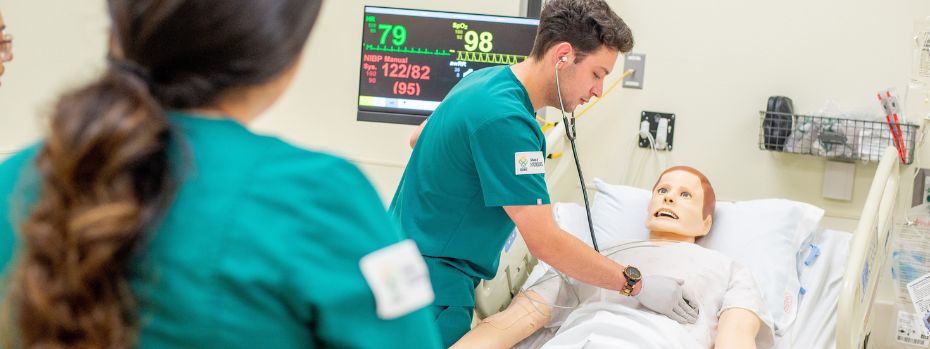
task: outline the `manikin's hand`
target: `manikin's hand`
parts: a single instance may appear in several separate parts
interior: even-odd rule
[[[692,324],[696,322],[699,312],[697,302],[682,289],[683,280],[657,275],[647,275],[641,280],[642,288],[640,292],[635,297],[643,306],[651,310],[664,315],[682,324]]]

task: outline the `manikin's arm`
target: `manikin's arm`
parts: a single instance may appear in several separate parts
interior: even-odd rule
[[[720,315],[715,343],[715,349],[745,348],[752,349],[756,348],[755,339],[760,328],[761,321],[756,314],[748,310],[740,308],[731,308],[726,310]]]
[[[541,296],[534,291],[526,291],[526,296],[522,293],[518,294],[506,309],[483,320],[450,348],[457,349],[467,349],[474,348],[479,349],[510,348],[529,336],[542,327],[548,322],[551,316],[551,307],[547,305]],[[531,301],[527,296],[536,301]]]

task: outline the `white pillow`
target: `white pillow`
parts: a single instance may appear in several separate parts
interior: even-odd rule
[[[645,224],[647,216],[648,204],[651,198],[651,191],[620,185],[610,185],[599,179],[595,179],[595,185],[597,190],[592,207],[592,218],[599,246],[611,247],[623,240],[646,240],[650,236]]]
[[[797,255],[804,243],[816,229],[823,215],[824,210],[808,204],[782,199],[765,199],[737,202],[718,202],[715,209],[714,220],[710,233],[697,242],[701,246],[721,252],[749,268],[752,272],[765,298],[767,307],[773,317],[776,333],[780,335],[791,325],[796,317],[800,284],[798,280]],[[603,250],[624,240],[644,240],[648,238],[648,231],[645,226],[651,191],[619,185],[610,185],[596,178],[597,193],[592,209],[592,217],[599,246]],[[590,242],[586,221],[579,225],[583,234],[578,238]],[[560,223],[569,218],[560,212]],[[584,208],[579,213],[584,219]]]
[[[587,244],[592,246],[587,220],[586,212],[584,206],[575,203],[567,202],[558,202],[553,205],[553,214],[559,226],[564,230],[570,233]],[[599,245],[603,245],[600,235],[598,235],[598,241]],[[592,219],[597,220],[593,216],[592,211]]]

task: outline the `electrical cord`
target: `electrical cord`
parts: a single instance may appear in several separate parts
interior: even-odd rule
[[[656,173],[658,173],[666,168],[665,162],[658,152],[655,139],[645,126],[641,126],[640,131],[634,141],[634,145],[640,138],[644,138],[649,141],[649,147],[652,151],[651,152],[655,161],[655,166],[660,166]],[[645,163],[644,166],[633,166],[638,169],[636,172],[627,172],[626,181],[626,185],[636,186],[639,181],[641,180],[646,168]]]
[[[529,285],[524,285],[519,292],[521,294],[528,299],[535,310],[541,314],[546,315],[542,310],[537,307],[537,304],[557,309],[575,309],[581,304],[581,300],[576,288],[578,285],[565,275],[554,268],[550,267],[553,275],[539,279]],[[555,304],[556,299],[551,303],[544,301],[534,299],[528,295],[527,290],[539,285],[556,277],[560,277],[574,300],[574,305],[565,305]],[[657,239],[655,240],[633,241],[620,244],[607,248],[604,252],[604,256],[609,257],[617,253],[631,249],[645,247],[661,247],[655,242],[666,243],[681,243],[680,241]],[[557,293],[556,298],[559,298]]]
[[[609,88],[602,93],[601,96],[594,99],[589,103],[585,105],[583,109],[572,118],[579,118],[583,116],[595,105],[601,100],[605,98],[614,88],[626,78],[636,71],[633,69],[628,69],[616,80],[609,86]],[[537,116],[536,119],[544,124],[550,124],[545,120]],[[556,125],[559,123],[557,122],[551,125]]]

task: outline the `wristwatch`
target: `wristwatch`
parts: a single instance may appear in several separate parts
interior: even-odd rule
[[[626,279],[626,283],[620,291],[621,294],[627,296],[631,296],[633,292],[635,285],[643,278],[638,268],[631,265],[629,265],[623,270],[623,274]]]

